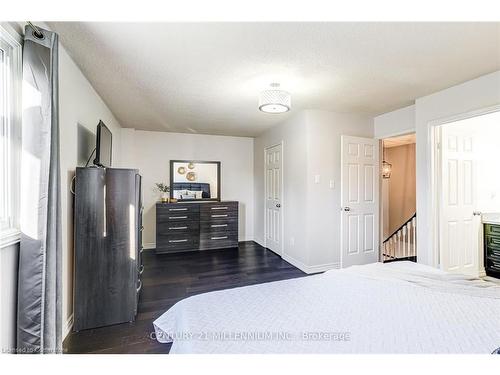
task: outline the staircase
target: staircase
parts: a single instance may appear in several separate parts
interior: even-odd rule
[[[416,213],[389,236],[382,244],[382,259],[383,263],[400,260],[408,260],[416,262]]]

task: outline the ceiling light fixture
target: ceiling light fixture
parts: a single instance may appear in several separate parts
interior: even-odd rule
[[[274,113],[272,114],[288,112],[291,107],[291,97],[290,93],[279,89],[280,85],[279,83],[271,83],[271,88],[273,89],[262,91],[259,98],[259,110],[266,113]]]

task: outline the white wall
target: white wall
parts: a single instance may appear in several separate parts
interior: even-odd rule
[[[200,160],[221,161],[221,200],[239,200],[239,241],[253,240],[254,234],[253,152],[254,142],[253,138],[190,134],[144,131],[137,131],[133,129],[122,129],[123,148],[127,150],[123,155],[122,162],[130,167],[138,168],[143,178],[143,186],[144,212],[143,221],[144,225],[143,242],[145,248],[151,248],[155,247],[156,214],[155,205],[159,198],[159,194],[154,189],[154,183],[159,182],[170,184],[169,170],[170,160]]]
[[[255,223],[254,236],[255,241],[264,246],[264,199],[265,195],[264,184],[264,157],[265,149],[283,142],[283,183],[285,188],[282,203],[284,222],[283,238],[285,255],[304,267],[308,264],[306,229],[307,215],[307,134],[306,113],[302,111],[290,118],[285,122],[273,127],[255,139],[254,148]]]
[[[314,270],[321,270],[340,266],[341,210],[341,135],[346,135],[373,138],[373,122],[368,116],[349,114],[342,114],[324,111],[311,110],[306,112],[308,128],[307,193],[307,203],[308,221],[307,232],[309,257],[308,266]],[[320,175],[320,183],[315,183],[315,175]],[[330,179],[334,184],[334,188],[330,189]]]
[[[75,172],[75,168],[77,164],[77,125],[79,124],[94,132],[100,119],[106,124],[113,134],[113,166],[123,166],[120,162],[120,145],[121,127],[108,108],[64,49],[60,47],[59,54],[59,98],[61,181],[62,215],[63,280],[63,335],[67,334],[72,317],[73,305],[73,197],[70,191],[70,184]]]
[[[310,273],[338,267],[340,262],[340,178],[341,171],[340,164],[341,134],[347,135],[373,137],[373,123],[369,117],[323,111],[310,110],[300,112],[285,122],[272,128],[255,139],[255,240],[264,246],[264,149],[283,141],[283,155],[284,167],[283,171],[284,187],[283,207],[284,229],[283,236],[284,258],[303,270]],[[315,183],[315,175],[319,175],[320,183]],[[330,189],[330,181],[334,182],[334,188]]]
[[[374,117],[374,138],[381,139],[398,135],[415,132],[416,127],[415,120],[415,105],[411,105],[406,107],[390,112]]]

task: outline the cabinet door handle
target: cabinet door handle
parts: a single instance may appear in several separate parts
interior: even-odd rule
[[[169,219],[186,219],[189,217],[185,216],[173,216],[169,217]]]
[[[187,208],[173,208],[169,209],[169,211],[186,211],[189,209]]]
[[[144,265],[141,265],[140,268],[139,273],[141,276],[144,271]]]
[[[186,242],[189,240],[185,239],[180,239],[182,240],[169,240],[169,243],[179,243]]]
[[[189,228],[186,226],[181,226],[183,227],[169,227],[169,230],[181,230]]]
[[[142,282],[141,280],[137,280],[139,281],[139,285],[136,289],[137,293],[142,289]]]
[[[141,255],[144,251],[144,249],[141,245],[140,253]]]
[[[220,236],[222,237],[211,237],[212,240],[221,240],[229,238],[226,236]]]
[[[212,215],[210,216],[214,218],[219,217],[226,217],[229,215],[225,214],[221,214],[217,215]]]
[[[213,228],[224,227],[226,227],[228,226],[228,224],[214,224],[210,226]]]
[[[142,225],[141,224],[140,231],[143,231],[144,230],[144,226]]]
[[[210,209],[215,210],[226,210],[229,208],[227,207],[213,207]]]

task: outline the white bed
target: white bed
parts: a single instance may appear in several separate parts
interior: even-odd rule
[[[500,346],[500,286],[482,281],[445,273],[429,267],[409,262],[379,263],[329,271],[323,274],[201,294],[180,301],[153,322],[158,342],[173,342],[171,353],[491,353]]]

